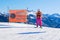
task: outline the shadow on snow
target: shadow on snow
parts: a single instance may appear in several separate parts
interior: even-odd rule
[[[46,31],[41,31],[43,32],[27,32],[17,33],[20,34],[37,34],[42,33],[46,33]]]

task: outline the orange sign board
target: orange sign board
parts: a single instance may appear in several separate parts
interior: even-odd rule
[[[9,22],[26,22],[27,20],[27,11],[25,10],[9,10],[10,15],[9,16]]]

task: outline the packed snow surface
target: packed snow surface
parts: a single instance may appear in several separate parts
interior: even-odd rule
[[[41,26],[44,27],[42,29],[38,27],[39,28],[34,28],[37,26],[35,25],[28,24],[18,23],[8,23],[0,22],[0,40],[60,40],[60,29],[58,28],[53,28],[45,27]]]

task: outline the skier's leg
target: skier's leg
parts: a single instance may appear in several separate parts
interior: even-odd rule
[[[37,28],[38,26],[38,22],[39,22],[37,18],[36,23]]]
[[[40,23],[39,24],[41,29],[42,27],[42,20],[40,18]]]
[[[38,23],[36,23],[37,28],[38,27]]]

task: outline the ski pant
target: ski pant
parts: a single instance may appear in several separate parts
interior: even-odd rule
[[[38,24],[41,28],[42,24],[42,18],[37,18],[36,21],[36,25],[38,28]]]

